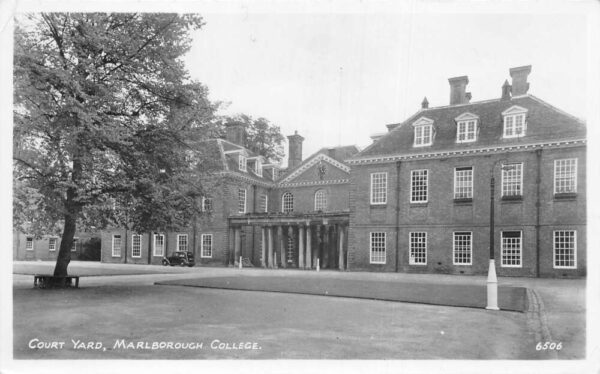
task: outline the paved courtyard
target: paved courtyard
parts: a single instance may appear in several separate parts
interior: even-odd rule
[[[283,277],[308,277],[325,281],[366,280],[388,281],[400,285],[409,283],[466,285],[485,284],[485,277],[434,275],[424,275],[282,270],[207,268],[168,268],[140,265],[119,265],[73,262],[70,267],[71,274],[89,274],[80,281],[80,289],[54,290],[32,289],[32,273],[51,272],[53,263],[15,262],[13,283],[14,355],[16,359],[207,359],[519,359],[580,359],[585,357],[585,280],[500,278],[501,284],[529,288],[532,307],[526,313],[505,311],[493,312],[481,309],[335,297],[158,285],[154,282],[215,277],[272,277],[274,282]],[[563,343],[560,351],[536,351],[538,341],[549,340]],[[162,349],[152,349],[153,343]]]

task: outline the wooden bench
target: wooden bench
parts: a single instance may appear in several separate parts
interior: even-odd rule
[[[34,288],[63,288],[72,287],[78,288],[79,282],[79,276],[71,275],[63,277],[56,277],[52,275],[42,274],[34,274]],[[75,280],[75,285],[73,286],[73,280]]]

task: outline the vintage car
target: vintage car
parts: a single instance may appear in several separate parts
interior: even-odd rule
[[[178,265],[183,266],[187,266],[191,267],[195,265],[194,256],[192,252],[180,251],[175,251],[172,255],[163,258],[162,263],[165,266],[169,265],[171,266]]]

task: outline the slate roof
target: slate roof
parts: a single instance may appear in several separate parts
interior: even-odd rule
[[[549,141],[579,139],[585,138],[586,134],[585,122],[556,108],[532,95],[525,95],[505,100],[497,99],[458,105],[422,109],[401,123],[388,125],[389,132],[361,152],[355,155],[354,159],[366,158],[371,156],[413,154],[423,154],[441,151],[466,150],[476,148],[534,143]],[[527,125],[525,137],[503,139],[503,119],[502,112],[515,105],[527,109],[526,121]],[[457,128],[455,118],[467,112],[479,116],[477,140],[469,143],[456,143],[456,137]],[[414,128],[411,124],[422,117],[433,120],[434,137],[432,146],[413,147]]]

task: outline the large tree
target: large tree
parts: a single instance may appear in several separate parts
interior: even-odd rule
[[[244,125],[246,129],[245,147],[260,155],[275,162],[280,162],[284,155],[283,146],[284,136],[282,135],[280,127],[272,123],[263,117],[255,118],[245,114],[239,114],[232,116],[224,116],[219,119],[218,123],[221,128],[221,132],[224,133],[225,125],[229,123],[240,123]]]
[[[197,197],[202,193],[201,177],[194,171],[194,153],[190,143],[212,134],[214,106],[208,101],[206,88],[189,77],[181,58],[190,47],[190,33],[202,27],[202,18],[195,15],[119,13],[108,14],[94,13],[52,13],[29,15],[18,21],[15,31],[14,88],[14,221],[17,228],[59,227],[63,232],[54,274],[59,277],[67,275],[71,247],[77,225],[122,222],[114,206],[126,206],[129,213],[127,220],[139,231],[155,228],[168,229],[183,224],[196,210]]]

